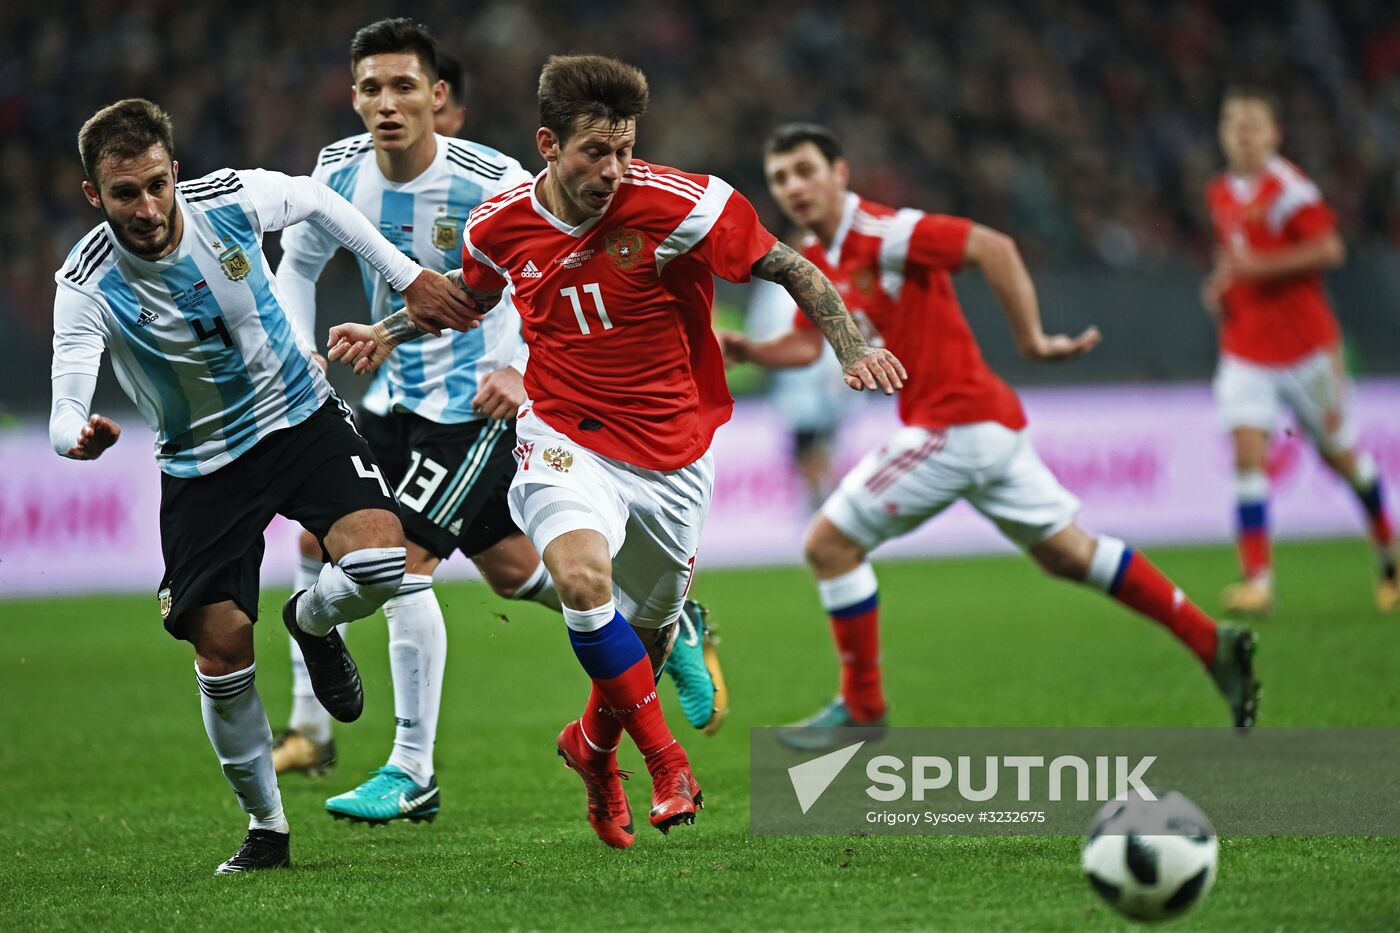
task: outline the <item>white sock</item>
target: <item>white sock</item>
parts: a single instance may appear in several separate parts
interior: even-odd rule
[[[433,749],[440,709],[447,643],[445,624],[441,608],[432,589],[432,576],[405,573],[400,591],[384,605],[389,634],[389,650],[394,696],[396,725],[395,741],[388,763],[403,770],[419,785],[426,785],[433,773]]]
[[[201,708],[206,731],[224,772],[242,807],[250,816],[250,829],[266,829],[284,833],[289,831],[272,762],[272,736],[264,710],[254,684],[256,663],[243,670],[220,676],[208,676],[195,669],[201,695]]]
[[[316,698],[300,647],[295,639],[289,638],[292,680],[292,706],[288,726],[317,744],[329,742],[332,736],[332,718]],[[309,590],[316,582],[324,564],[320,559],[300,554],[294,580],[294,592]]]
[[[395,594],[403,579],[407,553],[404,547],[389,548],[365,548],[345,554],[337,564],[323,564],[316,584],[300,598],[297,604],[296,622],[302,630],[315,636],[324,636],[335,626],[368,616]]]
[[[563,607],[550,575],[544,563],[540,561],[535,570],[527,581],[519,588],[512,599],[532,601],[552,609],[557,612],[562,612]]]

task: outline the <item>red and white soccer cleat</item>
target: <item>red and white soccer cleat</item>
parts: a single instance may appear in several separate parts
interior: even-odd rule
[[[558,752],[567,766],[575,771],[583,781],[587,795],[588,822],[600,839],[608,845],[617,848],[629,848],[635,841],[634,825],[629,803],[620,782],[630,777],[630,773],[617,768],[616,752],[598,752],[589,745],[579,722],[574,720],[561,731],[557,741]]]
[[[649,814],[650,822],[665,835],[672,826],[682,823],[693,824],[698,810],[703,808],[703,798],[700,786],[692,773],[688,759],[680,743],[676,742],[646,761],[653,780],[653,805]]]

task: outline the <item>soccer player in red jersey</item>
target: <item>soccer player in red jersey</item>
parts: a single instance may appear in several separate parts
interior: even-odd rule
[[[876,734],[887,722],[879,655],[877,580],[866,555],[878,545],[913,530],[961,498],[967,500],[1050,574],[1089,585],[1162,624],[1205,665],[1229,704],[1236,727],[1254,724],[1258,690],[1252,671],[1254,634],[1242,626],[1216,625],[1143,555],[1116,538],[1088,533],[1074,523],[1079,504],[1039,459],[1024,431],[1027,421],[1015,392],[986,366],[953,291],[950,275],[966,266],[978,267],[1007,314],[1018,350],[1030,360],[1069,360],[1090,351],[1101,339],[1094,327],[1075,338],[1043,332],[1034,287],[1011,238],[966,219],[880,205],[848,191],[849,169],[838,140],[827,128],[793,123],[775,131],[765,148],[765,171],[771,194],[789,217],[809,232],[802,252],[834,282],[869,342],[919,362],[898,398],[903,428],[851,470],[809,526],[804,549],[833,629],[842,668],[840,693],[830,705],[780,735],[792,747],[815,750],[838,740],[836,727],[866,727]],[[720,334],[727,358],[777,368],[810,364],[820,352],[820,337],[800,317],[791,332],[760,344],[738,334]]]
[[[511,515],[540,551],[560,595],[573,649],[594,684],[584,715],[558,736],[559,752],[586,784],[590,824],[607,844],[626,848],[634,839],[631,814],[617,771],[616,748],[624,730],[642,752],[654,784],[650,822],[663,831],[694,818],[702,796],[684,751],[664,721],[654,687],[690,582],[713,483],[711,436],[732,415],[721,353],[710,324],[714,275],[741,283],[754,276],[784,284],[813,327],[833,345],[851,388],[893,392],[903,386],[904,370],[891,351],[867,345],[831,283],[813,265],[763,229],[750,203],[721,179],[634,160],[637,123],[649,100],[645,76],[632,66],[600,56],[551,57],[540,77],[537,146],[548,167],[536,177],[474,209],[463,234],[464,287],[486,309],[505,292],[519,309],[530,356],[524,377],[528,398],[517,419],[518,470],[510,491]],[[384,359],[393,346],[422,332],[407,316],[395,315],[373,326],[339,325],[331,331],[331,358],[367,371]]]
[[[1274,599],[1267,507],[1269,480],[1267,469],[1270,441],[1284,409],[1289,409],[1328,466],[1351,486],[1365,511],[1380,570],[1376,599],[1381,612],[1400,606],[1393,527],[1385,507],[1375,460],[1357,448],[1357,431],[1348,409],[1349,388],[1340,353],[1340,332],[1323,288],[1322,273],[1342,265],[1345,251],[1332,214],[1314,183],[1277,152],[1281,139],[1277,106],[1268,93],[1250,87],[1227,90],[1220,115],[1219,134],[1228,169],[1209,184],[1206,194],[1219,250],[1217,264],[1202,289],[1204,303],[1219,321],[1221,356],[1214,387],[1221,423],[1232,435],[1235,456],[1238,544],[1244,578],[1224,591],[1226,610],[1260,613],[1270,610]]]

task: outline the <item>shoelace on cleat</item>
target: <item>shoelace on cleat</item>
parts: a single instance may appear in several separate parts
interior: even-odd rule
[[[611,769],[600,776],[593,772],[588,770],[589,775],[595,779],[585,781],[588,800],[588,807],[590,814],[604,818],[610,818],[612,814],[611,802],[608,798],[611,790],[609,786],[611,778],[615,776],[623,781],[630,780],[631,772],[620,769]]]

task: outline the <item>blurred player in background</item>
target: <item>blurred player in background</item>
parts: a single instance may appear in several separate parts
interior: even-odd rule
[[[1202,288],[1203,301],[1219,322],[1221,353],[1214,389],[1222,424],[1232,435],[1235,459],[1238,543],[1243,579],[1227,588],[1222,601],[1231,612],[1263,613],[1273,608],[1274,594],[1268,515],[1270,440],[1287,408],[1328,466],[1351,486],[1364,509],[1378,562],[1377,606],[1387,613],[1400,604],[1393,527],[1384,504],[1378,469],[1373,457],[1357,448],[1357,430],[1347,402],[1350,388],[1342,360],[1340,331],[1323,288],[1322,274],[1343,264],[1345,249],[1332,214],[1314,183],[1278,153],[1281,137],[1277,104],[1265,90],[1240,87],[1225,92],[1218,133],[1228,170],[1211,182],[1206,193],[1219,251],[1216,266]]]
[[[849,416],[851,405],[861,397],[846,390],[841,377],[841,368],[829,346],[824,343],[821,357],[811,365],[772,373],[767,393],[769,401],[789,428],[792,460],[803,485],[807,514],[815,512],[832,490],[833,468],[832,454],[837,428]],[[776,284],[759,280],[751,288],[747,317],[747,331],[755,340],[764,340],[788,331],[792,321],[792,301],[786,290]]]
[[[316,181],[269,172],[224,170],[178,185],[170,119],[150,101],[131,99],[104,108],[86,122],[79,135],[86,198],[106,219],[78,243],[56,276],[51,437],[56,452],[78,460],[96,459],[120,437],[118,425],[89,411],[102,353],[110,348],[119,381],[157,435],[155,455],[162,472],[161,535],[166,568],[158,599],[167,632],[193,644],[205,729],[251,827],[242,846],[216,873],[233,873],[289,865],[289,832],[273,767],[271,732],[255,686],[254,635],[264,528],[279,513],[309,527],[330,559],[309,586],[286,601],[282,620],[302,649],[316,694],[335,718],[352,722],[364,705],[360,678],[335,626],[372,614],[397,590],[406,570],[404,542],[395,501],[366,443],[349,424],[345,409],[289,325],[286,299],[261,250],[262,235],[308,220],[424,309],[466,322],[474,318],[454,287],[401,254],[343,199]]]
[[[434,103],[434,130],[438,135],[446,137],[455,137],[459,135],[466,120],[466,100],[467,80],[459,61],[438,48],[438,77],[445,84],[446,96],[441,105]]]
[[[877,580],[867,554],[884,542],[909,532],[964,498],[1050,574],[1094,587],[1160,623],[1195,654],[1226,698],[1236,727],[1254,724],[1258,693],[1252,670],[1254,635],[1245,627],[1215,624],[1144,556],[1114,537],[1088,534],[1074,522],[1080,505],[1040,460],[1025,433],[1026,419],[1017,396],[984,362],[952,288],[950,273],[977,266],[1006,312],[1018,350],[1029,360],[1070,360],[1091,350],[1101,339],[1095,327],[1074,338],[1043,332],[1034,287],[1011,238],[965,219],[879,205],[848,191],[849,169],[837,137],[824,127],[792,123],[775,130],[764,149],[769,191],[788,217],[811,232],[802,252],[833,280],[872,345],[889,347],[902,359],[919,361],[898,401],[903,428],[851,470],[812,522],[803,545],[834,633],[842,668],[840,693],[830,704],[780,735],[792,747],[817,750],[838,740],[837,727],[883,728],[887,720],[879,657]],[[737,334],[720,334],[728,359],[776,368],[808,365],[820,354],[820,337],[799,314],[793,331],[761,344]]]
[[[594,686],[582,718],[567,725],[558,738],[558,751],[586,784],[589,824],[608,845],[627,848],[635,839],[630,809],[620,779],[615,751],[625,730],[643,755],[653,783],[650,822],[661,830],[695,819],[702,791],[656,700],[654,678],[668,652],[691,580],[713,485],[712,435],[733,412],[711,323],[713,277],[777,280],[836,347],[850,386],[891,391],[901,385],[902,369],[890,353],[867,346],[826,277],[763,228],[749,202],[720,179],[634,160],[637,121],[649,103],[646,79],[637,68],[600,56],[555,56],[546,64],[539,81],[540,121],[536,143],[548,166],[539,176],[474,210],[464,236],[463,274],[466,287],[487,308],[506,290],[520,310],[532,358],[525,377],[529,399],[517,423],[519,467],[509,493],[512,514],[542,554],[561,597],[571,645]],[[376,324],[333,327],[331,356],[365,371],[386,358],[394,346],[421,334],[403,314]]]

